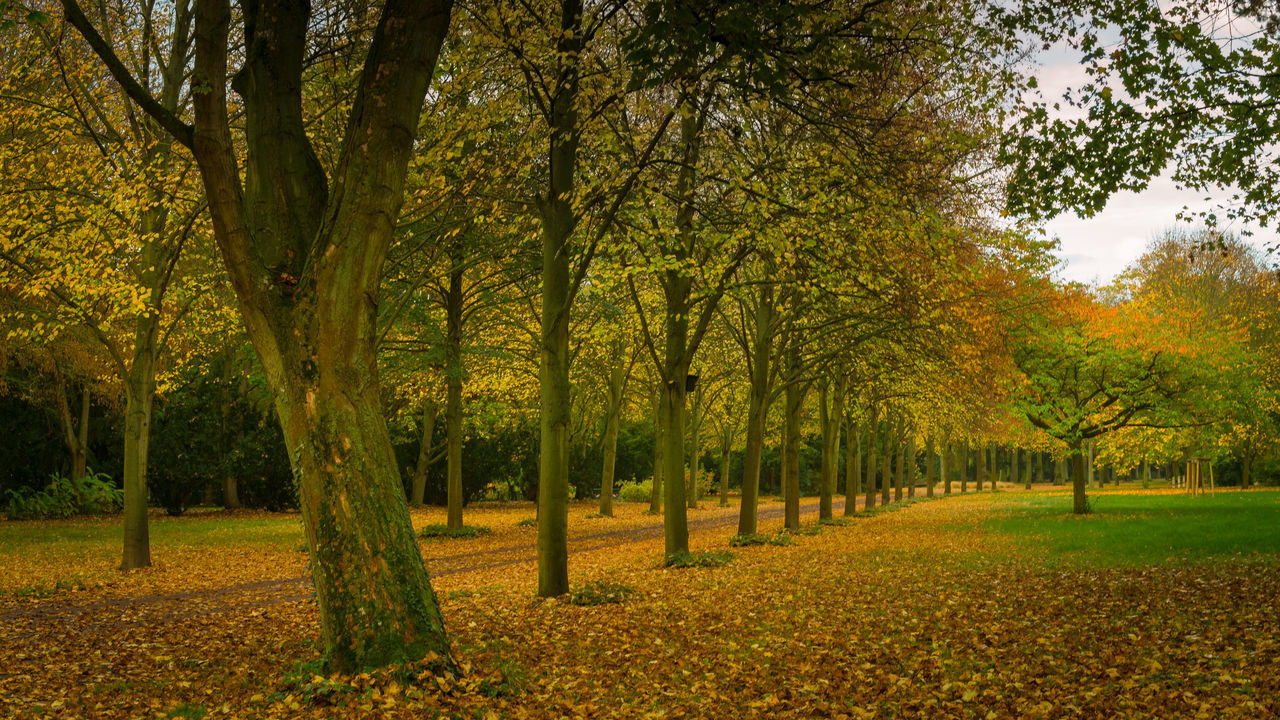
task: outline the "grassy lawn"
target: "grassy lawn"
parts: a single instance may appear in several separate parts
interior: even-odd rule
[[[1048,564],[1078,567],[1121,567],[1141,565],[1215,561],[1229,558],[1273,562],[1280,556],[1280,490],[1240,492],[1226,491],[1193,497],[1179,491],[1137,492],[1090,492],[1093,514],[1081,517],[1070,515],[1070,494],[1056,493],[1005,493],[999,496],[986,523],[988,530],[1013,537],[1019,545],[1038,553]]]

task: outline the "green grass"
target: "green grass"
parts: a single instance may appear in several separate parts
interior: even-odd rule
[[[1071,495],[1007,493],[1001,497],[985,524],[988,529],[1011,537],[1020,547],[1043,555],[1050,564],[1090,567],[1107,567],[1214,561],[1232,558],[1271,562],[1280,559],[1280,491],[1229,492],[1191,497],[1184,494],[1151,495],[1112,493],[1090,493],[1093,514],[1082,516],[1070,515]]]

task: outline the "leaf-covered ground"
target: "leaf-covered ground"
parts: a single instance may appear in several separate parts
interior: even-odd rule
[[[159,520],[153,537],[157,568],[124,576],[102,568],[115,562],[115,525],[86,522],[0,525],[0,717],[164,717],[757,718],[1274,717],[1280,712],[1280,573],[1275,553],[1244,547],[1209,556],[1133,564],[1061,562],[1056,523],[1081,523],[1103,534],[1121,515],[1066,520],[1051,507],[1065,496],[1014,491],[920,503],[795,538],[793,545],[732,548],[736,560],[720,568],[662,569],[660,520],[624,503],[614,519],[586,519],[590,506],[574,508],[571,574],[575,587],[597,579],[634,588],[623,603],[586,606],[536,599],[530,507],[468,510],[467,522],[494,530],[479,538],[424,541],[423,548],[464,675],[439,678],[428,671],[353,677],[318,676],[315,616],[296,517],[248,513]],[[736,508],[691,510],[694,549],[725,549],[735,530]],[[1247,498],[1280,519],[1280,494],[1251,492]],[[763,532],[779,528],[780,504],[765,503]],[[414,512],[416,527],[443,521],[441,511]],[[807,523],[815,519],[816,503],[807,503]]]

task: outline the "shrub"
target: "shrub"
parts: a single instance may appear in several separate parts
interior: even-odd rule
[[[595,580],[588,583],[572,591],[568,599],[571,604],[578,606],[594,606],[598,605],[622,603],[634,594],[634,589],[626,585],[605,580]]]
[[[34,491],[29,489],[7,491],[8,498],[6,512],[9,519],[45,519],[70,517],[79,513],[96,514],[107,514],[119,511],[123,503],[123,494],[105,474],[98,474],[89,470],[81,481],[78,493],[71,480],[58,474],[51,476],[49,485],[43,489]]]
[[[649,502],[652,492],[652,479],[636,483],[628,483],[621,486],[619,493],[619,497],[622,501],[629,502]]]
[[[714,567],[719,567],[727,564],[733,560],[734,556],[729,551],[701,551],[694,553],[682,551],[667,556],[665,560],[665,566],[673,568]]]
[[[516,527],[537,527],[537,518],[535,517],[521,519],[521,520],[516,523]]]
[[[472,538],[490,534],[492,532],[490,528],[481,526],[471,526],[465,525],[456,529],[452,529],[443,524],[433,524],[422,527],[419,531],[419,536],[425,538]]]
[[[729,544],[734,547],[746,547],[752,545],[795,545],[795,540],[785,533],[779,533],[776,535],[762,535],[758,533],[749,533],[745,535],[735,535],[729,539]]]

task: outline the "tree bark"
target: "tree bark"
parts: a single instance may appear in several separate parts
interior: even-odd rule
[[[415,507],[420,507],[424,504],[425,496],[425,490],[431,458],[433,434],[438,410],[436,400],[427,397],[423,402],[421,421],[421,438],[418,456],[415,466],[410,495],[410,503]]]
[[[904,459],[905,471],[904,482],[906,486],[906,493],[908,498],[914,498],[916,481],[917,467],[916,440],[914,432],[907,437],[906,447],[904,451]]]
[[[989,470],[988,457],[988,449],[984,446],[979,446],[974,457],[975,483],[975,491],[979,493],[983,491]]]
[[[702,410],[703,390],[700,385],[695,391],[689,432],[690,440],[688,467],[688,481],[686,495],[687,507],[696,510],[700,492],[699,484],[700,446],[699,432],[702,419]]]
[[[761,287],[755,311],[755,322],[750,369],[750,386],[747,428],[738,529],[738,534],[747,535],[756,533],[761,464],[764,442],[764,433],[769,390],[768,385],[772,348],[774,316],[772,287],[766,284]]]
[[[665,427],[664,394],[660,380],[654,396],[655,429],[654,468],[651,489],[650,504],[648,512],[655,515],[662,512],[663,484],[663,475],[665,471],[665,440],[666,432]]]
[[[969,474],[970,454],[970,448],[968,442],[966,441],[960,444],[960,459],[958,465],[961,484],[960,491],[962,495],[967,492]]]
[[[877,407],[871,406],[868,422],[868,443],[865,488],[865,495],[864,508],[868,510],[875,507],[876,501],[876,493],[878,449],[877,444],[879,433],[879,421]]]
[[[731,454],[731,444],[727,440],[722,440],[721,451],[721,457],[719,477],[719,507],[729,507],[728,495],[729,491],[729,474]]]
[[[825,385],[821,388],[820,409],[820,423],[822,427],[822,447],[819,514],[820,520],[828,520],[832,518],[833,510],[833,496],[835,492],[839,463],[839,450],[841,421],[843,416],[844,390],[843,380],[839,380],[834,388]]]
[[[158,319],[143,313],[135,324],[135,352],[129,374],[125,384],[126,394],[123,471],[123,548],[121,570],[129,570],[151,566],[148,519],[147,465],[150,427],[155,389],[155,343]]]
[[[934,435],[929,435],[926,440],[927,450],[926,454],[927,458],[926,475],[926,496],[932,498],[935,494],[936,479],[935,472],[935,465],[937,461],[937,455]]]
[[[897,445],[898,439],[895,434],[894,422],[891,417],[886,417],[883,446],[882,474],[880,488],[880,504],[886,506],[890,503],[891,491],[894,482],[893,464],[898,455]]]
[[[1070,447],[1070,455],[1073,491],[1073,514],[1087,514],[1089,510],[1086,492],[1085,451],[1079,442]]]
[[[862,481],[862,426],[849,415],[846,419],[845,461],[845,504],[843,513],[846,517],[856,514],[856,505]]]
[[[800,440],[801,413],[804,397],[804,389],[801,383],[795,376],[799,360],[798,347],[793,341],[788,353],[789,374],[791,378],[785,389],[786,412],[785,417],[785,431],[786,435],[785,458],[784,503],[785,527],[789,530],[798,530],[800,526],[799,498]]]
[[[463,287],[465,268],[460,253],[452,252],[448,286],[445,296],[446,331],[445,344],[446,408],[445,412],[447,475],[447,526],[454,531],[463,528],[462,446],[463,442],[462,422],[463,418],[462,393],[465,372],[462,359],[463,307],[464,298]]]
[[[599,512],[602,516],[613,517],[613,507],[612,502],[616,460],[617,443],[623,396],[625,388],[627,368],[625,359],[618,355],[614,359],[615,365],[611,368],[607,388],[608,392],[604,434],[602,441],[602,473]]]
[[[66,381],[55,362],[55,391],[57,396],[60,422],[63,432],[63,439],[70,456],[70,481],[77,498],[77,510],[84,510],[85,504],[83,482],[87,466],[87,441],[90,401],[90,391],[87,382],[82,385],[81,400],[78,425],[72,416],[66,390]]]

